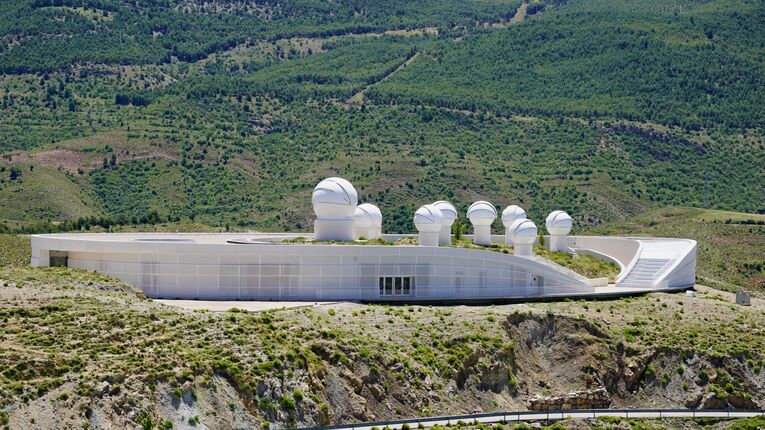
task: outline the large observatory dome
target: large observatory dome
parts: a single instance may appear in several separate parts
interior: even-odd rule
[[[347,218],[353,216],[358,203],[358,196],[356,190],[350,182],[342,178],[333,177],[322,180],[316,187],[313,192],[312,199],[313,208],[315,213],[318,218]]]
[[[518,245],[532,245],[537,238],[538,230],[534,222],[528,219],[517,219],[509,228],[513,244]]]
[[[512,225],[512,223],[518,219],[526,219],[526,211],[519,206],[515,205],[510,205],[505,208],[502,213],[502,222],[505,227],[508,228]]]
[[[417,210],[414,215],[414,222],[415,226],[419,232],[439,232],[443,224],[444,219],[443,214],[439,208],[434,205],[424,205]]]
[[[432,204],[436,207],[442,212],[445,223],[446,222],[451,221],[453,222],[458,216],[456,208],[448,201],[438,201]]]
[[[377,227],[382,225],[382,214],[377,206],[367,203],[356,206],[354,214],[354,225],[358,227],[369,228]]]
[[[477,201],[470,205],[467,212],[467,216],[473,225],[491,225],[491,224],[497,216],[497,211],[494,205],[486,201]]]
[[[570,231],[572,227],[572,219],[569,214],[564,211],[558,210],[550,213],[546,219],[546,229],[551,235],[560,236],[567,235]]]

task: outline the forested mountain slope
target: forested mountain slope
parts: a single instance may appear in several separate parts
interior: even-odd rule
[[[521,3],[513,1],[437,2],[428,1],[236,2],[37,0],[5,3],[0,7],[2,115],[0,119],[0,216],[7,228],[100,215],[110,224],[153,218],[193,220],[213,225],[265,229],[309,229],[312,214],[308,203],[313,185],[328,174],[346,177],[356,185],[363,200],[381,205],[388,231],[411,231],[411,214],[418,205],[440,198],[452,199],[462,209],[479,197],[501,205],[520,202],[536,220],[555,207],[570,211],[581,227],[620,219],[660,206],[681,205],[751,212],[765,212],[765,172],[764,103],[765,5],[757,0],[631,1],[574,0]],[[52,180],[68,191],[57,193],[42,186]]]

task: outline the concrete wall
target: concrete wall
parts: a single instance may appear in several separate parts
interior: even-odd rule
[[[45,235],[33,237],[33,249],[39,265],[44,261],[39,257],[51,250],[68,252],[69,266],[104,273],[137,285],[150,297],[173,298],[327,300],[406,300],[412,297],[433,299],[546,296],[593,291],[586,279],[570,271],[552,267],[540,261],[496,252],[445,247],[289,244],[165,243],[151,243],[126,240],[87,240],[87,235]],[[379,277],[413,277],[414,287],[412,296],[380,296]]]
[[[636,239],[620,237],[594,236],[569,236],[569,247],[576,249],[584,249],[589,250],[612,257],[623,269],[629,265],[631,261],[635,258],[640,248],[640,242]]]

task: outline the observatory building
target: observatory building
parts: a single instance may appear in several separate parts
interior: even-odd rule
[[[695,283],[696,242],[684,239],[572,236],[573,218],[564,211],[554,211],[545,219],[546,236],[541,236],[537,226],[518,205],[507,206],[500,216],[504,232],[493,234],[492,227],[499,214],[496,205],[486,201],[475,201],[463,213],[472,226],[473,234],[464,236],[475,243],[469,248],[452,241],[451,228],[460,215],[456,206],[443,200],[421,206],[411,217],[415,234],[383,234],[384,211],[370,203],[359,204],[357,191],[349,181],[334,177],[322,180],[313,190],[312,203],[315,216],[313,233],[86,233],[32,235],[32,266],[62,266],[97,271],[136,285],[149,297],[173,299],[306,300],[402,301],[406,302],[522,300],[532,298],[614,296],[650,291],[688,288]],[[553,251],[592,256],[616,263],[622,270],[615,280],[587,278],[534,254],[536,246],[543,242]],[[512,245],[512,252],[500,247],[495,244]]]

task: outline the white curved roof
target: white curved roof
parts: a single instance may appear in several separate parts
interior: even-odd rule
[[[505,208],[502,213],[502,222],[505,227],[510,227],[515,220],[520,219],[526,219],[526,213],[524,209],[519,206],[515,205],[510,205]]]
[[[546,219],[546,230],[552,235],[565,235],[569,233],[573,224],[572,219],[569,214],[561,210],[557,210],[550,213]]]
[[[467,212],[467,217],[472,220],[475,219],[489,219],[494,220],[497,216],[497,211],[494,205],[486,201],[477,201],[470,205]]]
[[[528,219],[518,219],[513,222],[509,228],[510,230],[511,238],[514,244],[523,245],[528,245],[533,244],[538,234],[538,230],[534,222]]]
[[[377,206],[368,203],[364,203],[357,206],[354,213],[354,225],[360,227],[376,227],[382,225],[382,216],[381,212]]]
[[[415,212],[413,221],[414,221],[415,226],[419,232],[439,232],[443,224],[443,215],[440,209],[433,205],[424,205]]]
[[[343,178],[331,177],[323,180],[315,187],[312,197],[312,202],[314,210],[318,218],[345,218],[353,216],[358,203],[358,195],[355,189],[351,183]]]
[[[444,220],[453,220],[457,218],[458,214],[456,209],[454,205],[447,201],[441,201],[433,202],[433,206],[437,207],[442,212]]]

